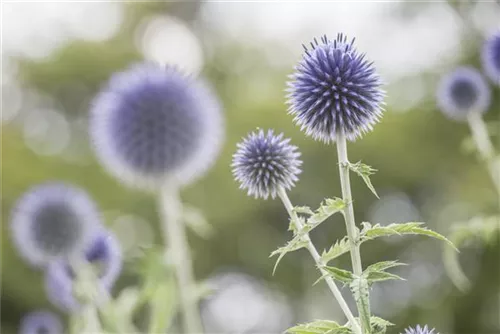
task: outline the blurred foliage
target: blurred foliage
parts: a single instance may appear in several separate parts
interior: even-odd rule
[[[271,276],[274,260],[268,258],[271,251],[288,240],[286,212],[278,201],[265,201],[248,198],[233,181],[230,169],[231,156],[240,138],[257,127],[270,128],[285,132],[303,152],[304,170],[298,185],[290,194],[293,204],[315,207],[325,198],[340,195],[335,149],[307,138],[293,124],[286,112],[283,91],[287,75],[292,71],[272,67],[262,49],[246,45],[241,41],[226,41],[211,47],[204,74],[214,84],[225,107],[227,136],[223,151],[216,165],[205,178],[183,192],[183,199],[202,210],[217,232],[208,241],[195,235],[190,236],[198,278],[203,280],[222,268],[235,268],[272,282],[297,301],[317,278],[309,273],[314,270],[304,251],[295,252],[284,258],[275,275]],[[488,215],[497,213],[497,196],[483,167],[473,154],[465,154],[460,150],[461,142],[469,135],[466,125],[448,121],[435,109],[433,96],[429,95],[416,108],[403,112],[389,107],[381,123],[363,139],[349,145],[349,155],[352,162],[362,160],[379,171],[370,177],[381,198],[396,191],[406,193],[417,207],[424,221],[433,229],[446,235],[454,221],[463,221],[479,213]],[[14,122],[2,125],[2,222],[1,333],[13,333],[22,314],[37,307],[50,306],[44,297],[41,274],[28,268],[13,249],[8,236],[9,213],[18,197],[32,185],[52,179],[69,181],[85,188],[99,205],[108,224],[117,211],[142,217],[157,227],[155,200],[152,196],[127,189],[106,174],[95,160],[85,166],[68,162],[57,156],[41,157],[25,146],[21,128]],[[411,301],[388,319],[397,325],[389,333],[397,333],[409,324],[428,323],[443,333],[465,334],[476,333],[499,333],[498,318],[500,244],[498,234],[487,247],[463,248],[461,258],[463,269],[471,271],[472,288],[464,295],[455,289],[442,271],[441,244],[416,237],[403,237],[394,242],[378,241],[362,247],[364,266],[381,260],[399,258],[411,252],[413,261],[435,264],[439,281],[421,293],[433,296],[424,303]],[[200,3],[139,3],[127,3],[125,20],[118,35],[105,42],[72,41],[43,61],[19,59],[19,78],[23,84],[55,99],[69,116],[85,116],[86,108],[74,108],[75,104],[87,104],[110,74],[142,58],[133,41],[134,31],[142,18],[163,13],[175,15],[189,22],[195,19]],[[357,222],[370,220],[370,209],[377,200],[360,179],[352,177]],[[334,216],[322,226],[321,233],[311,233],[320,250],[328,247],[345,232],[341,217]],[[494,104],[486,118],[491,121],[500,118],[500,91],[494,90]],[[197,32],[203,43],[217,40],[216,32],[199,26]],[[470,44],[465,63],[479,65],[477,45]],[[441,73],[421,73],[426,85],[435,87]],[[133,275],[124,273],[119,286],[124,286],[135,280]],[[408,281],[400,284],[409,284],[418,277],[408,277],[409,269],[401,272]],[[336,265],[349,268],[348,259],[340,258]],[[413,3],[403,15],[417,11],[417,4]],[[297,321],[307,321],[300,312],[296,309]],[[457,211],[448,209],[455,203],[464,208]],[[374,314],[383,312],[374,307]],[[319,284],[311,289],[322,289]]]

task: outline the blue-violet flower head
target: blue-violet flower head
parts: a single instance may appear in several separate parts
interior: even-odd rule
[[[134,65],[126,71],[113,75],[106,87],[94,100],[91,112],[90,131],[96,153],[100,161],[110,173],[129,186],[145,189],[156,189],[166,182],[174,182],[179,185],[187,184],[203,174],[213,163],[219,152],[223,135],[223,121],[219,102],[208,85],[202,81],[184,75],[172,67],[164,67],[150,63]]]
[[[275,135],[271,129],[267,132],[260,130],[248,135],[242,142],[237,145],[237,151],[233,156],[232,166],[235,179],[240,183],[240,188],[248,190],[248,195],[252,195],[256,198],[260,197],[266,199],[270,196],[275,198],[280,188],[289,190],[293,187],[301,171],[300,167],[302,163],[297,147],[290,144],[290,139],[283,138],[283,134]]]
[[[489,78],[496,84],[500,86],[500,30],[488,38],[486,42],[484,43],[481,55],[483,67],[484,71]]]
[[[19,333],[24,334],[38,334],[42,333],[47,334],[63,334],[64,331],[62,323],[59,317],[55,314],[49,311],[40,310],[38,311],[34,311],[24,315],[21,321]]]
[[[440,109],[448,118],[459,121],[465,121],[471,113],[483,113],[487,111],[490,103],[491,94],[490,89],[486,81],[480,73],[473,68],[467,67],[461,67],[456,69],[442,78],[438,88],[437,97],[437,102]]]
[[[440,334],[433,331],[436,329],[429,329],[427,325],[423,327],[422,327],[419,325],[418,325],[414,328],[410,328],[412,327],[407,328],[403,334]]]
[[[10,226],[14,244],[19,252],[27,261],[33,265],[41,267],[54,260],[64,258],[68,258],[83,251],[88,245],[101,226],[100,215],[94,203],[83,190],[64,183],[55,182],[38,185],[31,189],[19,199],[12,213]]]
[[[385,94],[382,89],[381,80],[374,67],[372,62],[366,59],[364,54],[358,53],[354,46],[354,40],[348,42],[347,37],[339,33],[335,40],[330,40],[324,35],[319,43],[315,38],[309,49],[304,45],[305,52],[288,84],[288,98],[289,112],[294,118],[295,123],[309,136],[327,143],[335,141],[338,134],[342,133],[350,140],[354,140],[366,132],[370,131],[379,120],[383,111],[383,98]]]

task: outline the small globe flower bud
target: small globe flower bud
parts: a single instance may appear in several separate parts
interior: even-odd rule
[[[437,102],[440,109],[448,118],[458,121],[465,121],[470,113],[482,113],[486,112],[489,106],[491,93],[488,84],[480,73],[473,68],[467,67],[460,67],[443,77],[439,85],[437,95]]]
[[[440,334],[433,331],[436,329],[429,329],[427,325],[423,327],[422,327],[419,325],[418,325],[414,328],[408,327],[410,328],[406,329],[404,333],[401,334]]]
[[[100,226],[100,216],[94,203],[83,190],[63,183],[46,183],[33,188],[23,195],[16,205],[12,213],[10,226],[13,240],[18,251],[30,264],[37,266],[44,266],[51,261],[63,258],[67,258],[80,253],[85,249]]]
[[[201,81],[185,76],[173,68],[159,66],[152,64],[141,64],[133,66],[124,72],[116,74],[112,77],[106,87],[94,100],[91,112],[90,131],[97,157],[107,170],[125,184],[144,189],[156,189],[166,182],[173,181],[180,185],[189,183],[204,173],[213,163],[219,151],[223,135],[223,122],[219,102],[211,90]]]
[[[21,321],[19,333],[22,334],[63,334],[64,332],[62,323],[59,317],[53,313],[48,311],[35,311],[25,315]]]
[[[275,198],[279,189],[283,188],[288,190],[292,188],[298,179],[298,175],[301,172],[300,167],[302,163],[299,159],[300,155],[296,146],[290,145],[290,139],[284,139],[283,134],[275,135],[271,129],[266,134],[262,129],[257,132],[251,133],[242,142],[237,145],[238,149],[234,155],[232,165],[234,178],[240,183],[240,188],[248,190],[248,195],[252,195],[256,198],[260,197],[266,199],[270,196]]]
[[[101,291],[110,291],[120,274],[123,260],[120,245],[112,233],[102,230],[96,237],[91,245],[85,252],[85,259],[92,265],[97,267],[98,287]],[[76,311],[80,308],[80,304],[76,298],[74,289],[75,277],[74,273],[70,266],[65,261],[56,261],[48,265],[45,275],[45,287],[48,298],[53,304],[62,310],[70,312]]]
[[[342,131],[349,140],[353,140],[370,130],[379,121],[383,110],[382,106],[384,94],[381,88],[381,81],[372,63],[368,60],[354,48],[354,39],[350,43],[344,35],[339,34],[335,40],[331,41],[325,35],[319,43],[315,38],[310,49],[304,46],[305,52],[288,84],[288,96],[289,112],[294,118],[295,123],[309,136],[327,143],[335,141],[338,133]]]
[[[489,78],[496,84],[500,86],[500,30],[487,39],[482,48],[481,57],[484,71]]]

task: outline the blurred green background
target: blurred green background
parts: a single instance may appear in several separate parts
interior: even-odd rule
[[[274,260],[268,254],[288,240],[286,212],[279,201],[249,199],[233,180],[229,165],[238,140],[256,127],[273,128],[286,134],[302,150],[304,163],[300,183],[289,193],[294,204],[316,207],[324,197],[340,196],[335,149],[305,137],[286,114],[284,91],[287,78],[301,54],[301,44],[321,35],[335,36],[339,31],[357,39],[357,47],[374,61],[387,85],[387,112],[373,132],[349,146],[350,161],[361,160],[379,170],[371,179],[381,196],[378,201],[356,176],[352,180],[356,220],[385,224],[410,220],[423,221],[440,233],[448,234],[453,223],[476,216],[498,214],[498,197],[484,168],[463,142],[468,136],[468,126],[445,119],[435,107],[434,92],[440,76],[460,63],[479,67],[479,49],[485,36],[499,27],[500,6],[493,2],[435,2],[240,3],[188,2],[8,3],[2,5],[2,146],[1,333],[15,333],[21,314],[40,307],[51,307],[44,296],[42,274],[27,267],[9,243],[9,213],[17,198],[31,186],[47,180],[65,180],[85,188],[97,202],[107,222],[119,236],[127,253],[139,244],[160,243],[155,198],[123,187],[97,164],[90,148],[86,129],[89,102],[110,74],[143,59],[174,63],[188,72],[205,76],[214,84],[224,107],[227,134],[224,149],[215,167],[200,181],[182,192],[183,201],[201,209],[217,232],[209,240],[190,234],[197,279],[204,280],[222,272],[239,272],[258,279],[259,284],[280,297],[281,304],[273,309],[281,320],[276,333],[294,323],[319,318],[344,319],[322,283],[312,286],[318,275],[304,250],[286,256],[273,277]],[[443,272],[440,242],[417,237],[378,240],[361,248],[364,265],[383,260],[399,259],[409,265],[398,272],[408,281],[381,283],[372,292],[373,312],[397,324],[389,333],[399,333],[406,325],[429,324],[443,333],[464,334],[500,333],[499,319],[500,281],[500,244],[498,235],[491,246],[472,245],[462,250],[461,263],[474,284],[470,292],[460,294]],[[266,321],[247,308],[260,302],[251,294],[233,294],[215,306],[202,306],[231,318],[231,312],[255,318],[265,332]],[[319,249],[324,249],[346,233],[341,215],[333,217],[311,235]],[[496,133],[500,114],[500,87],[495,87],[492,108],[485,118]],[[116,290],[132,282],[133,278],[123,275]],[[349,258],[344,256],[335,264],[349,269]],[[500,145],[500,131],[492,138]]]

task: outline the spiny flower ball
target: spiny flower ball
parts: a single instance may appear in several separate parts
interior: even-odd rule
[[[344,35],[340,34],[332,41],[323,36],[320,43],[315,38],[310,49],[304,46],[305,52],[288,84],[288,95],[289,113],[294,116],[294,120],[306,134],[317,140],[328,142],[334,142],[338,133],[344,133],[349,140],[354,140],[364,133],[372,129],[373,125],[379,121],[383,110],[382,106],[384,94],[381,88],[381,81],[372,63],[366,59],[364,54],[360,54],[354,47],[354,38],[350,43]]]
[[[259,130],[248,135],[241,143],[237,144],[238,150],[234,155],[232,165],[234,178],[240,183],[240,188],[248,190],[248,195],[252,195],[256,198],[260,197],[266,199],[270,196],[275,199],[279,188],[289,189],[294,186],[301,171],[300,166],[303,162],[299,160],[300,154],[297,150],[297,147],[290,144],[290,139],[283,138],[283,134],[275,135],[271,129],[266,134],[263,130]]]
[[[500,86],[500,31],[498,31],[489,38],[485,43],[483,47],[481,55],[483,67],[484,71],[493,82]]]
[[[418,325],[414,328],[408,327],[410,328],[406,329],[404,334],[440,334],[433,331],[436,329],[429,329],[427,325],[423,327],[422,327]]]
[[[58,316],[53,313],[49,311],[40,310],[29,313],[24,316],[21,321],[19,333],[24,334],[63,334],[64,330],[61,321]]]
[[[85,249],[100,226],[100,216],[94,203],[83,190],[67,184],[58,183],[47,183],[34,187],[21,197],[13,210],[11,220],[11,232],[14,243],[19,252],[27,261],[36,266],[43,266],[53,260],[61,258],[69,258],[81,252]]]
[[[471,113],[483,113],[487,111],[490,103],[490,90],[486,81],[480,73],[473,68],[467,67],[460,67],[443,77],[438,88],[437,97],[438,106],[445,115],[451,119],[464,122]]]
[[[97,268],[98,286],[103,292],[111,290],[113,286],[120,274],[123,260],[121,248],[117,240],[113,234],[103,229],[95,238],[93,242],[84,253],[86,261]],[[73,269],[64,261],[55,261],[48,266],[45,275],[45,287],[48,298],[53,304],[63,310],[71,312],[78,310],[80,308],[80,304],[74,294],[74,282],[75,277]]]
[[[105,88],[94,101],[91,113],[90,131],[96,153],[100,161],[110,173],[128,185],[146,189],[154,189],[161,186],[163,182],[172,180],[180,185],[191,182],[211,166],[218,154],[223,135],[223,122],[219,102],[209,87],[200,80],[185,76],[172,67],[164,67],[148,63],[136,65],[123,72],[114,75]]]

